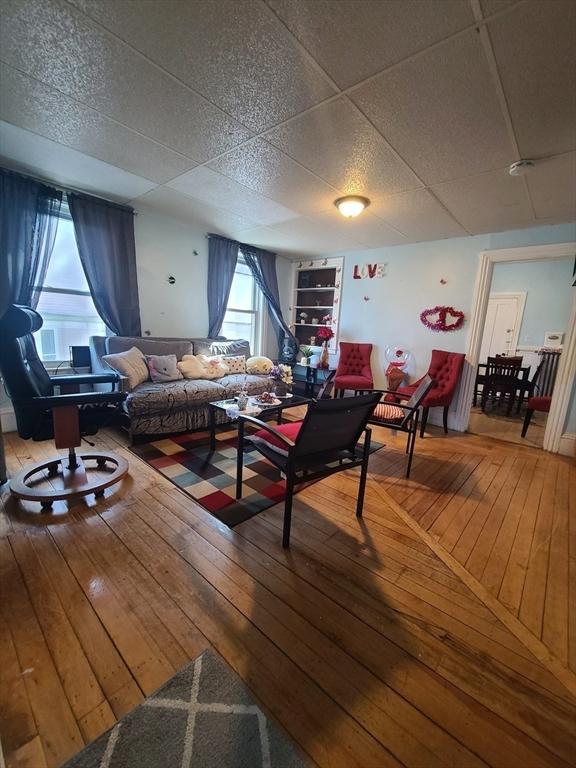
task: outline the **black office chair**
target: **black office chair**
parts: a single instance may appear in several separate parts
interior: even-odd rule
[[[360,466],[361,470],[356,514],[359,518],[362,513],[370,447],[371,431],[366,425],[382,395],[378,392],[344,399],[324,399],[311,402],[303,421],[285,423],[276,427],[250,416],[239,414],[237,457],[237,479],[236,498],[240,499],[242,494],[243,455],[245,440],[249,442],[286,476],[285,507],[282,546],[289,547],[293,493],[296,485],[326,477],[334,473]],[[255,434],[245,435],[246,424],[257,426],[259,430]],[[364,432],[364,442],[361,452],[358,448],[358,441]]]
[[[10,480],[10,490],[16,497],[40,502],[44,510],[51,510],[54,500],[70,500],[93,493],[97,496],[103,495],[104,489],[118,482],[129,471],[126,460],[113,454],[91,451],[76,453],[83,436],[95,434],[100,426],[106,426],[119,420],[119,406],[127,395],[114,389],[120,378],[116,373],[92,375],[50,376],[38,356],[33,335],[44,324],[41,316],[34,310],[28,307],[12,305],[0,320],[0,370],[15,411],[18,433],[22,438],[38,441],[54,439],[57,448],[68,448],[68,457],[58,457],[32,465]],[[111,384],[111,392],[79,392],[81,384]],[[53,480],[52,487],[35,487],[45,475],[45,469]],[[85,461],[96,461],[96,467],[86,468]],[[94,469],[100,470],[99,476],[88,477]],[[113,471],[104,473],[107,463],[111,463]]]

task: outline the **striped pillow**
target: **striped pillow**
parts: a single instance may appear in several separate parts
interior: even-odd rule
[[[398,406],[387,402],[380,402],[376,407],[373,413],[373,417],[384,421],[393,422],[401,421],[404,417],[406,412]]]

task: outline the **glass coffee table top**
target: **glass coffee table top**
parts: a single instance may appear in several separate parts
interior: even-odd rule
[[[277,411],[285,408],[298,406],[307,404],[311,402],[311,398],[298,395],[283,397],[275,397],[275,403],[265,404],[255,401],[255,396],[250,396],[248,406],[244,413],[259,413],[266,410],[272,410]],[[226,410],[233,409],[236,404],[236,398],[230,398],[210,403],[210,407]]]

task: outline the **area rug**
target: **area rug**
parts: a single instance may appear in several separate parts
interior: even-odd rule
[[[65,764],[64,768],[305,768],[307,763],[289,740],[264,714],[245,685],[218,655],[206,650],[202,655],[182,669],[162,687],[109,730]]]
[[[226,525],[233,527],[283,500],[285,496],[285,483],[279,470],[258,453],[253,447],[247,446],[244,455],[243,492],[241,501],[235,499],[236,482],[237,436],[236,429],[216,434],[216,451],[210,452],[208,432],[188,433],[130,447],[131,451],[185,492]],[[382,445],[372,441],[371,452],[378,450]]]

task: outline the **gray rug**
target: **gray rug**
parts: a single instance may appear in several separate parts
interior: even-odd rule
[[[307,763],[281,731],[270,722],[255,702],[249,690],[230,668],[213,652],[207,651],[179,672],[161,688],[104,734],[65,764],[65,768],[305,768]]]

